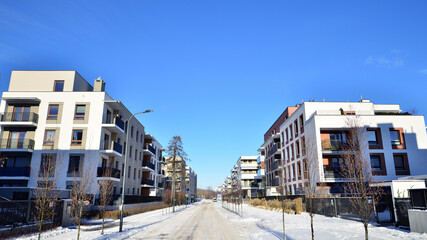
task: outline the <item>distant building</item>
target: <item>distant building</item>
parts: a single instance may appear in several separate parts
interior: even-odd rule
[[[197,196],[197,175],[187,164],[185,160],[180,157],[176,157],[175,162],[175,180],[176,192],[186,194],[188,202],[194,202]],[[165,180],[164,180],[166,188],[172,190],[173,168],[173,157],[165,157],[165,164],[163,167],[165,174]]]
[[[258,169],[257,156],[240,156],[240,157],[232,169],[229,177],[228,175],[223,184],[222,189],[223,193],[230,193],[233,191],[241,191],[241,196],[244,198],[252,198],[258,196],[258,181],[256,178]]]

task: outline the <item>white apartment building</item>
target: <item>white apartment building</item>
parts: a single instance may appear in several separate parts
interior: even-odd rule
[[[265,196],[266,194],[266,174],[265,169],[266,171],[265,164],[265,150],[263,149],[258,149],[259,155],[258,153],[257,160],[257,168],[258,166],[257,172],[257,176],[255,176],[256,181],[257,179],[258,192],[258,196]]]
[[[339,175],[339,163],[342,159],[344,153],[340,146],[345,143],[349,128],[347,123],[348,119],[357,117],[360,125],[365,128],[369,147],[368,152],[371,161],[373,173],[379,181],[386,181],[395,180],[401,177],[415,175],[425,175],[427,171],[427,137],[424,116],[403,114],[398,104],[375,104],[366,99],[359,102],[305,102],[298,106],[285,109],[288,113],[280,125],[280,131],[267,132],[268,139],[262,146],[266,152],[266,162],[267,184],[272,189],[280,181],[276,172],[284,168],[284,174],[287,190],[292,194],[302,194],[306,183],[306,177],[304,173],[307,145],[307,141],[317,149],[317,155],[318,163],[316,176],[318,184],[323,183],[327,186],[327,190],[332,193],[342,193],[342,184],[345,180]],[[268,156],[269,154],[279,156],[277,159]],[[275,190],[270,190],[270,194],[274,195]]]
[[[226,177],[223,184],[222,191],[225,193],[231,193],[231,191],[235,191],[241,188],[242,192],[242,197],[245,198],[250,197],[250,198],[258,196],[258,181],[257,177],[258,173],[258,169],[257,156],[240,156],[238,160],[231,170],[230,175]]]
[[[99,78],[95,80],[93,87],[81,76],[75,71],[13,71],[11,75],[9,90],[3,93],[0,108],[3,117],[0,122],[1,132],[0,155],[5,159],[5,163],[0,169],[0,192],[8,192],[10,198],[14,198],[14,192],[28,192],[31,198],[31,188],[36,188],[40,181],[38,174],[47,157],[53,157],[56,162],[55,166],[58,170],[57,189],[69,189],[81,171],[92,176],[93,182],[91,192],[96,200],[99,189],[99,182],[106,178],[105,173],[107,169],[111,169],[112,175],[107,178],[115,181],[114,188],[114,195],[120,195],[124,170],[127,171],[125,194],[137,196],[145,195],[156,196],[161,192],[156,184],[159,173],[162,146],[150,135],[146,133],[143,125],[135,117],[129,122],[125,122],[132,114],[121,102],[110,97],[105,91],[105,82]],[[128,151],[128,169],[124,169],[124,151]],[[126,143],[126,128],[129,124],[129,142]]]

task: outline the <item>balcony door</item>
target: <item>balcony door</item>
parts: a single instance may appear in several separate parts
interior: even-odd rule
[[[9,133],[8,148],[23,148],[24,142],[25,137],[26,133],[25,131],[17,132],[19,131],[13,131]]]
[[[14,109],[12,119],[12,121],[16,121],[20,122],[25,121],[29,121],[30,113],[31,108],[28,106],[15,106]]]

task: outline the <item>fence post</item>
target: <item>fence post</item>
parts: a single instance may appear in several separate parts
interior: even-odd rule
[[[335,197],[334,196],[333,201],[335,212],[335,217],[338,217],[338,210],[337,201]]]
[[[28,203],[27,211],[26,218],[26,222],[28,223],[30,218],[31,210],[31,200],[29,200]]]

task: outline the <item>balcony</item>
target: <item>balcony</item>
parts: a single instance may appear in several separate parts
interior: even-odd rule
[[[152,187],[154,186],[154,180],[148,179],[146,179],[142,178],[141,183],[141,185],[153,186]]]
[[[142,164],[142,170],[145,171],[143,170],[154,171],[155,169],[155,165],[152,163],[147,161],[143,161]]]
[[[144,145],[143,152],[145,153],[149,153],[153,155],[154,156],[155,156],[156,152],[155,148],[150,144],[149,145],[148,143]]]
[[[1,139],[0,142],[0,147],[1,151],[6,152],[32,152],[34,149],[34,140],[30,139],[22,139],[24,140],[18,139]]]
[[[12,167],[8,168],[8,167],[6,168],[0,168],[0,177],[22,177],[29,178],[31,171],[31,167]]]
[[[105,121],[102,125],[102,127],[106,128],[108,130],[113,133],[124,133],[124,128],[125,125],[123,119],[122,121],[119,117],[115,117],[110,120]]]
[[[321,143],[322,147],[322,152],[334,152],[345,151],[348,147],[348,146],[347,142],[341,141],[331,141],[328,139],[324,140],[323,139]]]
[[[2,117],[0,124],[1,126],[20,127],[18,126],[27,127],[37,127],[38,119],[39,117],[37,113],[33,112],[24,112],[17,114],[19,113],[10,112],[6,112]]]
[[[324,176],[325,180],[344,180],[344,178],[343,174],[338,171],[324,170]]]
[[[270,171],[276,171],[274,170],[278,169],[278,167],[279,161],[275,161],[271,163],[270,166]]]
[[[100,178],[114,178],[120,180],[120,175],[121,171],[115,168],[112,168],[98,167],[97,172],[97,177]]]
[[[101,153],[105,154],[109,156],[122,157],[122,152],[123,148],[122,145],[114,141],[109,141],[111,142],[105,142],[103,147],[104,148],[100,150],[100,154]],[[112,144],[109,144],[110,143]]]

